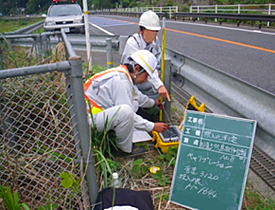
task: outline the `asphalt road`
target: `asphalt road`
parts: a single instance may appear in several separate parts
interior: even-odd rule
[[[187,22],[180,21],[166,20],[166,47],[214,68],[238,78],[267,91],[275,96],[275,29],[262,29],[261,31],[256,27],[233,26],[229,27],[224,25]],[[100,34],[129,35],[138,31],[138,18],[118,16],[89,15],[89,21],[97,27],[93,29],[93,34]],[[162,39],[162,30],[158,34],[159,38]]]

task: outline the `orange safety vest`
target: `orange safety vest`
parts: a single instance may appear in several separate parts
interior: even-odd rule
[[[103,109],[93,101],[90,99],[88,97],[85,92],[89,87],[94,79],[96,79],[106,74],[114,72],[118,72],[125,73],[127,77],[131,84],[132,82],[132,80],[130,75],[125,65],[120,65],[119,67],[113,68],[96,74],[86,81],[83,86],[84,90],[85,101],[91,105],[91,112],[92,114],[96,114],[102,111],[103,111]],[[90,114],[90,110],[88,107],[87,110]]]

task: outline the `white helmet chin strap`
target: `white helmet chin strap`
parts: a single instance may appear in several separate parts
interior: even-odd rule
[[[145,72],[147,70],[143,69],[138,72],[139,73],[134,74],[134,76],[133,80],[135,81],[136,77],[141,74]]]
[[[132,60],[132,61],[129,62],[129,63],[132,67],[133,72],[135,67],[135,66],[137,63],[136,62]]]

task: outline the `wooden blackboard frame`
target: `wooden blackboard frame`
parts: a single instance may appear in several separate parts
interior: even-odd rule
[[[170,194],[170,201],[186,208],[192,209],[209,210],[239,210],[241,209],[252,152],[254,141],[257,123],[256,121],[228,116],[209,113],[203,113],[194,111],[186,110],[181,139],[179,145],[177,159],[174,171],[173,179]]]

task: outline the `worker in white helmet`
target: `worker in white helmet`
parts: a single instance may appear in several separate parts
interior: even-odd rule
[[[159,40],[157,36],[158,31],[161,29],[159,22],[159,18],[157,14],[150,10],[145,12],[140,16],[138,33],[131,35],[127,40],[121,59],[121,64],[129,62],[131,54],[138,50],[144,49],[149,51],[153,53],[157,59],[157,66],[154,72],[154,77],[148,79],[148,81],[138,85],[138,89],[146,95],[151,98],[155,99],[160,96],[170,101],[169,93],[161,80],[159,76],[161,72],[161,61],[162,53],[160,44]],[[143,114],[145,109],[142,109],[137,112],[144,116]],[[153,120],[153,118],[146,116],[147,119]]]
[[[139,21],[139,26],[138,33],[133,34],[127,39],[121,59],[121,64],[128,62],[132,53],[138,50],[144,49],[149,51],[153,53],[157,59],[157,66],[154,72],[154,77],[148,79],[148,81],[141,84],[137,85],[138,89],[144,94],[153,99],[155,99],[160,96],[170,101],[169,93],[168,92],[160,78],[161,70],[161,59],[162,53],[160,44],[159,40],[157,36],[158,31],[161,29],[159,22],[159,18],[157,14],[150,10],[141,14]],[[157,107],[152,108],[138,108],[137,114],[141,115],[142,117],[154,122],[159,121],[159,113],[160,109]]]
[[[151,99],[147,96],[143,94],[137,89],[136,85],[147,81],[148,76],[153,77],[153,73],[157,63],[155,56],[147,50],[139,50],[131,55],[131,59],[128,63],[96,74],[89,79],[84,85],[84,92],[87,105],[89,121],[92,126],[92,121],[95,123],[97,130],[101,131],[105,129],[110,130],[114,130],[116,134],[116,146],[121,150],[123,155],[136,155],[144,152],[143,147],[133,147],[132,141],[134,128],[138,130],[143,130],[149,132],[153,130],[159,132],[163,132],[168,128],[167,124],[159,122],[153,123],[143,118],[135,113],[138,107],[152,107],[160,104],[160,99]],[[106,120],[108,120],[107,129],[105,126]]]

